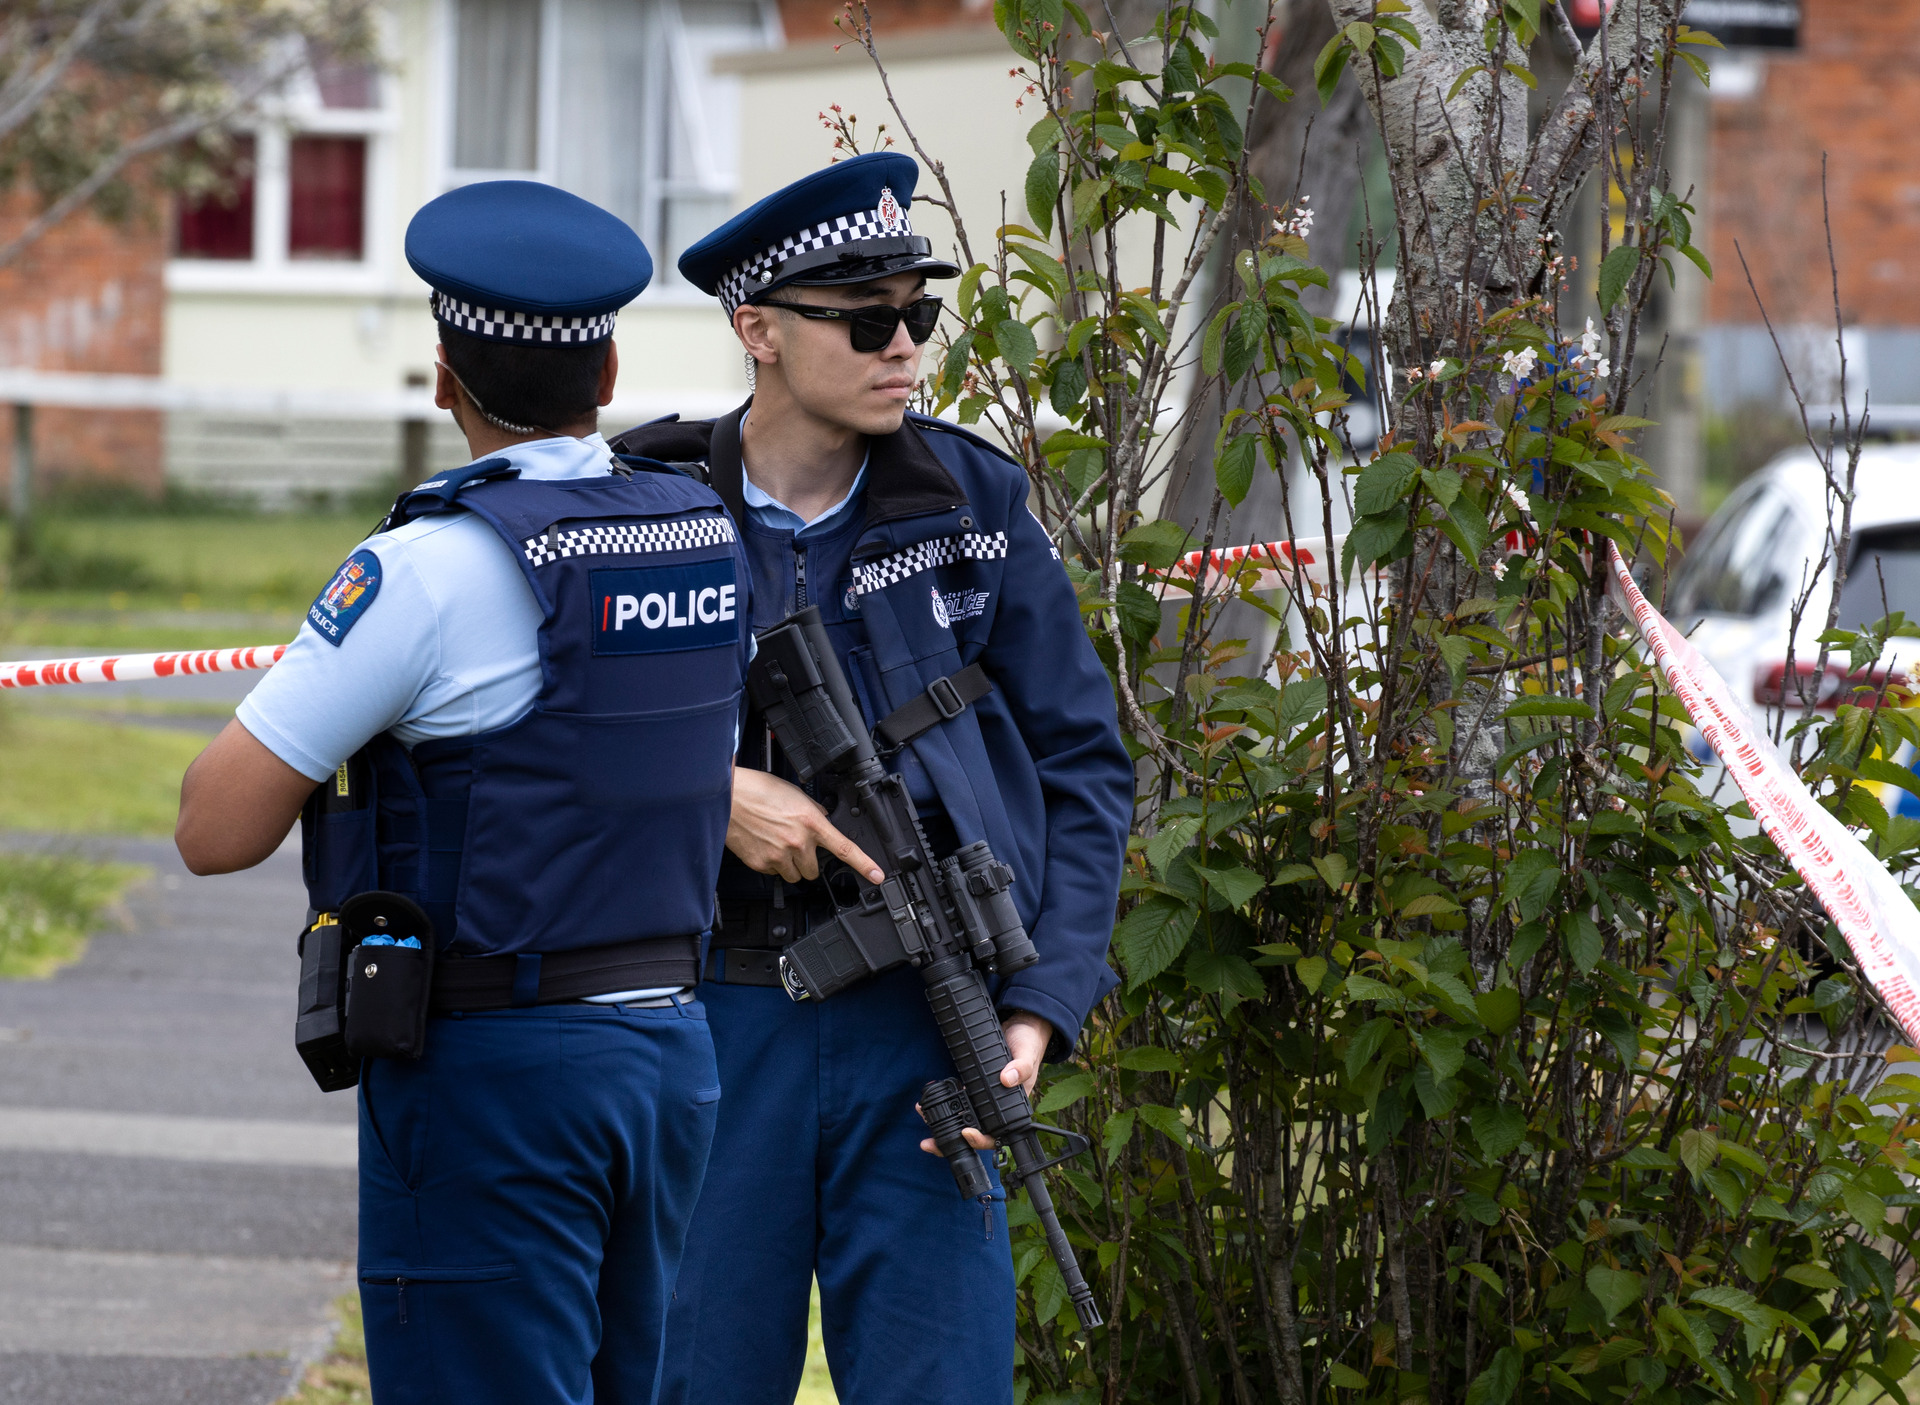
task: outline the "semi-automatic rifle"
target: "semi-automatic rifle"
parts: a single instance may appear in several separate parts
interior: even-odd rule
[[[976,1127],[1008,1152],[1043,1229],[1083,1329],[1101,1326],[1102,1318],[1054,1207],[1043,1172],[1090,1147],[1084,1137],[1035,1122],[1025,1091],[1000,1082],[1011,1055],[986,978],[1027,968],[1039,959],[1011,899],[1013,875],[982,840],[938,859],[929,844],[902,776],[887,769],[859,711],[816,609],[809,607],[759,636],[759,649],[748,676],[748,690],[802,781],[811,783],[832,824],[876,861],[884,876],[879,884],[842,865],[826,875],[836,914],[788,946],[780,960],[780,976],[793,999],[824,999],[876,974],[906,966],[918,968],[956,1076],[930,1081],[921,1094],[920,1107],[964,1197],[985,1200],[992,1196],[992,1181],[961,1129]],[[1038,1139],[1042,1131],[1066,1139],[1067,1150],[1047,1158]],[[958,714],[957,696],[929,689],[942,715]]]

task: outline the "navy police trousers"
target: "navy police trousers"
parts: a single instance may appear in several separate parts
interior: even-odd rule
[[[359,1275],[374,1399],[382,1405],[649,1405],[658,1393],[661,1337],[688,1221],[705,1171],[720,1090],[704,1009],[695,1002],[657,1009],[566,1004],[433,1019],[420,1061],[370,1060],[361,1083]]]
[[[926,1129],[914,1107],[925,1081],[952,1072],[915,972],[901,970],[819,1002],[794,1003],[782,989],[706,983],[700,987],[711,1020],[725,1097],[669,1320],[662,1405],[791,1405],[804,1370],[811,1282],[818,1275],[827,1358],[841,1405],[1008,1405],[1012,1397],[1014,1284],[1004,1205],[962,1201],[946,1161],[918,1149]]]

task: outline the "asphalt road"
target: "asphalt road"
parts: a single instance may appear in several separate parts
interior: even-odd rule
[[[317,1092],[290,1046],[297,963],[293,937],[305,909],[295,844],[250,873],[207,879],[191,877],[165,841],[111,841],[88,850],[152,866],[154,876],[128,896],[129,929],[96,935],[84,960],[48,981],[0,983],[0,1401],[46,1405],[255,1405],[278,1398],[331,1337],[328,1304],[352,1286],[355,1227],[353,1096]]]

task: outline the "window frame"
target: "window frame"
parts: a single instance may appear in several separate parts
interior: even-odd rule
[[[431,185],[438,193],[483,180],[518,179],[558,185],[560,129],[560,64],[563,47],[563,0],[542,0],[538,117],[536,171],[466,169],[454,165],[458,0],[434,0],[431,115],[428,134],[433,166]],[[669,93],[649,100],[661,113],[676,102],[676,119],[707,138],[705,119],[693,97],[692,86],[719,76],[700,73],[688,40],[679,0],[635,0],[646,12],[644,23],[661,28],[664,42],[657,46],[646,80],[670,85]],[[637,231],[657,260],[662,256],[665,200],[675,193],[691,192],[730,197],[738,193],[737,173],[725,171],[711,149],[700,153],[709,165],[707,171],[691,180],[667,178],[658,144],[650,140],[642,144],[644,224]],[[656,276],[637,301],[641,305],[694,306],[711,304],[711,297],[656,270]],[[758,11],[760,46],[776,49],[785,41],[776,0],[746,0]]]
[[[244,260],[169,257],[165,274],[168,292],[293,292],[369,294],[387,290],[392,255],[385,234],[393,218],[395,139],[401,121],[396,74],[385,68],[374,75],[376,105],[363,109],[326,108],[311,70],[302,68],[288,82],[284,91],[265,100],[251,120],[236,123],[233,130],[254,138],[254,257]],[[290,154],[294,137],[307,136],[361,136],[367,143],[360,260],[294,259],[289,252],[291,213]]]

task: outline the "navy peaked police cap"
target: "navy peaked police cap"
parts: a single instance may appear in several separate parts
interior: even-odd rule
[[[719,298],[729,317],[739,305],[755,302],[785,286],[858,282],[914,270],[928,277],[957,277],[958,266],[932,254],[930,240],[913,234],[907,215],[919,172],[913,157],[891,151],[856,155],[804,177],[749,207],[687,249],[677,264],[682,274],[695,286]]]
[[[635,298],[652,279],[652,258],[636,233],[614,214],[556,187],[529,181],[490,181],[461,186],[430,201],[415,214],[405,236],[405,255],[411,267],[432,288],[435,317],[462,332],[487,339],[558,345],[596,342],[612,336],[617,310]]]

